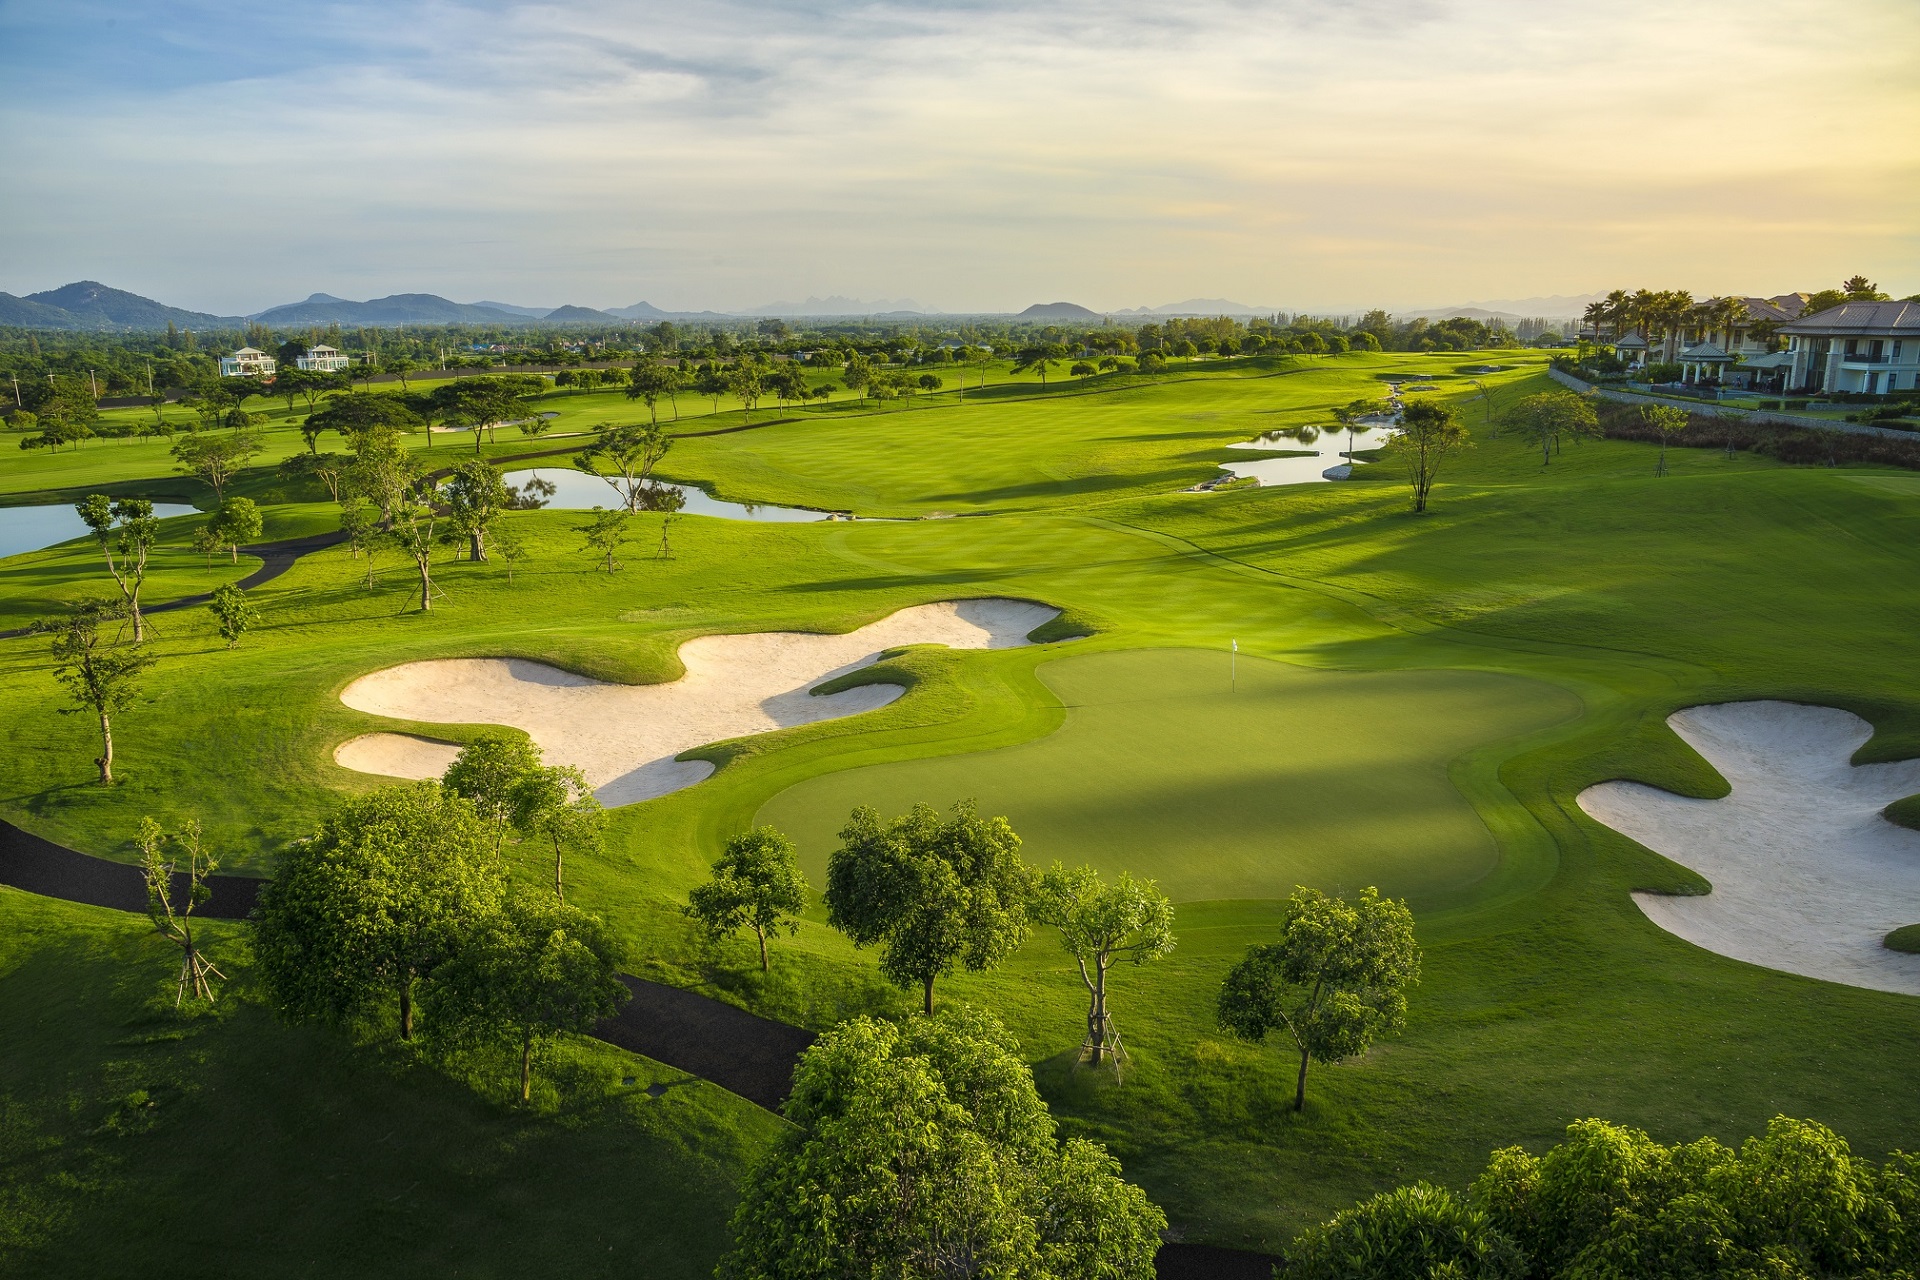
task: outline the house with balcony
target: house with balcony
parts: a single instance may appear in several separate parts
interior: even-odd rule
[[[302,370],[329,373],[343,372],[350,367],[351,357],[328,345],[319,345],[309,349],[306,354],[299,356],[296,360],[297,367]]]
[[[1877,394],[1920,388],[1920,304],[1912,301],[1849,301],[1782,326],[1778,332],[1787,340],[1790,365],[1786,375],[1786,390],[1803,393],[1842,392]]]
[[[276,371],[277,363],[274,357],[252,347],[243,347],[230,356],[221,357],[219,363],[220,377],[272,377]]]

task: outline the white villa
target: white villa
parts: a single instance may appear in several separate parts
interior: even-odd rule
[[[1861,392],[1876,394],[1920,388],[1920,303],[1850,301],[1782,326],[1780,332],[1788,341],[1787,389],[1808,392]]]
[[[296,365],[300,370],[332,373],[346,370],[351,365],[351,358],[337,349],[324,345],[318,345],[309,349],[306,354],[297,358]]]
[[[230,356],[220,357],[219,370],[221,377],[242,377],[249,376],[270,377],[275,374],[277,366],[275,358],[255,348],[243,347]]]
[[[1617,357],[1633,369],[1652,362],[1677,363],[1682,367],[1682,383],[1719,382],[1731,387],[1767,387],[1779,391],[1793,360],[1787,353],[1773,350],[1773,333],[1779,333],[1803,311],[1806,294],[1788,294],[1769,298],[1743,297],[1744,315],[1729,325],[1692,322],[1666,335],[1651,353],[1644,336],[1631,330],[1613,340]]]

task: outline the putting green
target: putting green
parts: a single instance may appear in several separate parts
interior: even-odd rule
[[[1069,709],[1063,728],[1040,740],[992,752],[884,764],[816,777],[773,796],[757,815],[796,838],[809,876],[823,884],[826,859],[852,807],[866,803],[892,815],[921,800],[942,807],[971,796],[988,812],[1006,814],[1021,834],[1029,861],[1081,863],[1153,878],[1176,900],[1276,898],[1303,884],[1335,892],[1373,885],[1426,909],[1458,903],[1495,867],[1500,852],[1479,816],[1449,778],[1449,765],[1476,747],[1561,720],[1577,712],[1577,700],[1562,690],[1516,677],[1461,671],[1326,672],[1240,656],[1236,689],[1230,692],[1228,655],[1186,648],[1089,653],[1049,663],[1038,674]]]

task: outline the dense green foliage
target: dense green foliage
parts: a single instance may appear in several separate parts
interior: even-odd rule
[[[744,928],[753,930],[758,946],[761,971],[770,969],[767,935],[784,930],[790,937],[798,931],[797,917],[807,909],[808,889],[793,843],[772,826],[761,826],[730,838],[720,858],[714,862],[711,879],[690,891],[687,911],[714,940],[729,936]]]
[[[784,1114],[794,1126],[752,1178],[733,1223],[736,1245],[718,1269],[723,1280],[805,1280],[809,1278],[972,1275],[1024,1280],[1149,1280],[1166,1217],[1137,1189],[1120,1180],[1116,1163],[1099,1145],[1077,1137],[1061,1140],[1012,1037],[988,1014],[949,1008],[937,1016],[898,1024],[854,1018],[825,1035],[803,1055]]]
[[[1920,1269],[1920,1160],[1895,1152],[1881,1166],[1853,1155],[1845,1141],[1823,1125],[1780,1116],[1734,1151],[1709,1138],[1669,1148],[1637,1130],[1590,1119],[1570,1124],[1565,1138],[1538,1158],[1518,1147],[1496,1150],[1464,1202],[1444,1189],[1421,1183],[1384,1193],[1307,1232],[1290,1251],[1288,1272],[1317,1280],[1398,1280],[1402,1277],[1456,1275],[1501,1280],[1732,1280],[1905,1277]]]

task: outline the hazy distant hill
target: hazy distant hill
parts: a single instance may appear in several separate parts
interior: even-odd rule
[[[487,300],[481,300],[466,305],[497,310],[534,319],[544,318],[554,308],[542,307],[530,307]]]
[[[607,312],[579,306],[567,305],[552,310],[541,317],[547,323],[584,323],[617,324],[622,319]]]
[[[743,314],[753,316],[809,317],[886,315],[890,316],[927,314],[927,308],[909,298],[866,301],[837,295],[824,298],[810,296],[803,302],[776,302],[753,308]]]
[[[1029,320],[1050,319],[1073,320],[1096,320],[1100,318],[1100,314],[1077,304],[1066,302],[1056,302],[1044,304],[1033,304],[1018,314],[1017,319]]]
[[[231,327],[244,323],[239,317],[224,317],[167,306],[148,298],[91,281],[79,281],[56,289],[28,295],[23,299],[0,294],[0,316],[19,316],[15,319],[0,319],[0,323],[11,323],[33,327],[75,329],[121,328],[132,329],[163,329],[170,321],[183,328]]]
[[[250,318],[269,325],[301,325],[332,324],[379,327],[412,324],[440,325],[449,324],[525,323],[528,317],[486,307],[457,303],[433,294],[397,294],[360,303],[316,293],[303,302],[283,305],[256,314]]]

